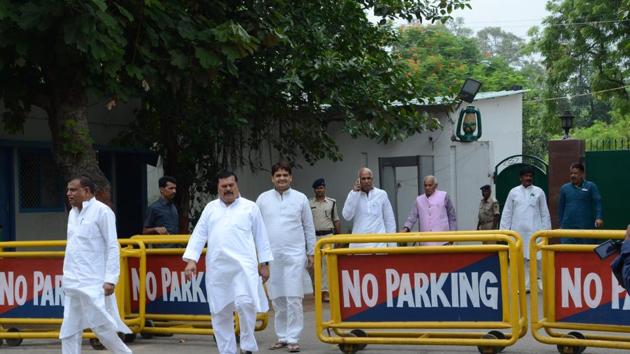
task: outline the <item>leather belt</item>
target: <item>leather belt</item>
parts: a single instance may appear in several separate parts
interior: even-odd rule
[[[334,233],[334,230],[332,229],[328,229],[330,230],[322,230],[316,231],[316,236],[322,236],[332,234]]]

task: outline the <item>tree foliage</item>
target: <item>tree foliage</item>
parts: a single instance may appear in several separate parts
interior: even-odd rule
[[[528,43],[512,34],[493,27],[485,28],[475,34],[464,26],[461,20],[456,19],[445,24],[404,26],[400,28],[400,39],[394,47],[394,53],[407,63],[409,75],[428,92],[433,92],[428,97],[440,96],[453,97],[457,94],[461,86],[463,78],[472,77],[482,82],[482,90],[487,91],[509,90],[518,87],[528,90],[525,96],[523,108],[523,153],[545,156],[546,139],[549,135],[542,123],[545,104],[537,100],[544,90],[544,69],[533,54],[536,50],[535,45]]]
[[[600,127],[612,122],[611,111],[627,112],[629,107],[628,85],[630,52],[630,23],[629,10],[630,2],[626,0],[603,1],[587,0],[549,1],[547,7],[551,14],[543,22],[544,29],[535,43],[543,56],[547,76],[544,95],[549,98],[572,97],[568,99],[550,99],[546,101],[546,108],[549,113],[546,124],[553,126],[554,114],[569,109],[575,114],[577,127],[586,128],[597,122]],[[624,119],[630,119],[626,114]]]
[[[452,97],[457,94],[465,78],[472,77],[483,82],[483,91],[491,91],[508,90],[515,85],[523,86],[528,81],[516,68],[510,65],[510,59],[503,56],[501,52],[491,53],[482,51],[482,47],[490,46],[485,40],[467,36],[468,31],[457,29],[455,34],[447,26],[440,24],[433,25],[416,25],[404,26],[399,29],[400,38],[393,48],[394,53],[407,64],[408,75],[414,79],[416,85],[423,88],[426,98],[441,96]]]
[[[441,16],[437,7],[417,7],[417,2],[308,1],[300,4],[277,2],[271,19],[276,30],[273,37],[265,36],[258,41],[262,44],[253,53],[234,62],[233,70],[218,70],[212,82],[206,86],[193,75],[181,87],[157,86],[143,96],[143,105],[132,137],[148,145],[157,143],[158,150],[164,158],[165,172],[177,176],[184,187],[195,185],[201,192],[213,188],[207,184],[220,169],[247,166],[253,169],[270,168],[261,164],[261,153],[272,151],[283,158],[294,162],[301,156],[309,163],[325,158],[337,161],[341,156],[329,128],[335,126],[354,136],[366,136],[382,142],[402,139],[411,134],[436,127],[435,122],[414,110],[391,108],[392,101],[406,102],[418,96],[419,90],[404,74],[403,65],[393,60],[386,48],[395,40],[395,33],[389,25],[376,25],[368,21],[365,11],[372,7],[386,19],[395,14],[405,16],[421,16],[437,19]],[[180,193],[180,206],[185,210],[190,201],[185,193]],[[169,68],[165,68],[160,77],[178,76]],[[451,2],[463,7],[463,2]]]
[[[512,33],[504,31],[499,27],[486,27],[477,32],[476,36],[480,51],[484,57],[499,57],[514,67],[521,67],[524,55],[524,47],[525,41],[521,38]]]
[[[589,140],[627,138],[630,113],[628,84],[630,55],[630,34],[629,1],[553,0],[547,5],[551,15],[543,21],[543,27],[530,29],[531,40],[527,42],[496,27],[481,29],[475,35],[459,21],[447,22],[448,33],[439,26],[420,26],[404,28],[401,34],[401,47],[394,48],[409,65],[411,74],[428,87],[435,87],[439,95],[454,95],[460,87],[454,83],[457,77],[471,76],[483,82],[483,90],[501,90],[518,84],[529,91],[524,96],[523,113],[523,153],[545,157],[547,141],[561,135],[559,114],[569,109],[576,117],[573,136]],[[476,40],[476,49],[471,47],[471,40]]]
[[[108,186],[97,166],[87,124],[86,108],[89,102],[107,97],[113,102],[139,97],[142,101],[134,131],[126,140],[154,148],[163,156],[166,173],[178,176],[178,204],[183,225],[191,203],[189,187],[195,184],[201,190],[208,189],[204,182],[219,169],[251,165],[255,168],[263,146],[268,146],[290,161],[303,155],[309,163],[322,158],[339,159],[339,153],[328,129],[331,124],[337,124],[353,136],[361,135],[387,142],[436,126],[431,120],[413,110],[391,107],[392,100],[403,102],[427,94],[405,75],[405,67],[393,60],[387,49],[395,40],[395,32],[387,23],[396,16],[410,20],[444,20],[455,9],[466,7],[468,0],[396,0],[240,1],[199,1],[147,0],[143,2],[105,0],[29,1],[0,0],[0,76],[3,84],[0,93],[6,108],[3,120],[6,127],[19,130],[32,106],[40,106],[48,113],[56,159],[67,177],[82,170],[99,175],[99,186]],[[382,20],[378,25],[369,22],[365,14],[369,9]]]

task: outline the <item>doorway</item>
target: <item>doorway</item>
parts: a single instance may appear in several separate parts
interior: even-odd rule
[[[13,167],[13,149],[9,147],[0,147],[0,241],[15,241],[15,219],[14,210]]]
[[[417,196],[423,193],[423,187],[419,181],[425,176],[433,174],[434,169],[432,156],[425,156],[418,155],[414,156],[390,157],[379,158],[379,166],[380,188],[386,191],[393,209],[398,231],[402,227]]]

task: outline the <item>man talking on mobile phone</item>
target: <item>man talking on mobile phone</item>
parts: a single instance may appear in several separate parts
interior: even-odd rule
[[[396,224],[393,210],[386,192],[373,186],[373,172],[368,168],[364,167],[358,170],[358,177],[347,197],[342,212],[342,216],[347,220],[352,220],[353,223],[352,234],[385,233],[396,233]],[[382,243],[358,243],[350,244],[350,248],[361,247],[395,247],[397,243],[380,242]]]

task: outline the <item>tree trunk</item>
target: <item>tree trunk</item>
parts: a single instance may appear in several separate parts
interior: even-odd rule
[[[191,197],[190,192],[191,184],[189,181],[189,177],[178,167],[178,163],[175,156],[177,154],[171,154],[167,152],[164,158],[163,165],[164,175],[175,177],[177,181],[177,191],[174,202],[178,211],[179,217],[179,232],[182,234],[186,234],[190,233],[190,229],[189,225],[190,221],[189,215],[191,208]]]
[[[176,178],[177,182],[177,191],[174,202],[178,211],[179,219],[179,231],[182,235],[190,233],[189,221],[189,215],[191,208],[191,202],[190,189],[191,185],[190,178],[187,174],[191,172],[181,166],[179,162],[180,147],[177,142],[177,133],[171,122],[176,119],[171,117],[167,113],[160,114],[160,128],[161,140],[164,144],[162,153],[163,159],[163,167],[164,175],[168,175]]]
[[[87,97],[83,88],[64,90],[64,97],[55,97],[47,109],[53,146],[53,155],[65,181],[81,175],[86,175],[92,178],[96,185],[95,195],[97,199],[111,207],[112,206],[111,185],[99,167],[89,130],[87,115]]]

